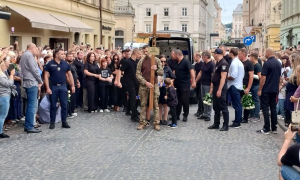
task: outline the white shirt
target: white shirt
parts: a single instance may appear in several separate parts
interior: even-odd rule
[[[243,88],[243,79],[245,74],[244,70],[244,66],[242,62],[241,62],[237,57],[233,59],[230,66],[228,74],[228,77],[231,77],[235,79],[233,80],[227,80],[227,85],[229,89],[233,84],[237,89],[242,90]]]

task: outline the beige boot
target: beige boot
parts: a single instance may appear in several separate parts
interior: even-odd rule
[[[146,127],[144,123],[140,123],[137,129],[138,130],[142,130]]]
[[[160,131],[160,126],[157,124],[154,125],[154,130]]]

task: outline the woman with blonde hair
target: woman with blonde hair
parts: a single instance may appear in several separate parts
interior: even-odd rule
[[[291,65],[292,69],[290,70],[291,74],[290,73],[289,73],[287,78],[286,79],[285,78],[286,82],[284,82],[280,85],[286,85],[286,97],[284,105],[285,111],[285,126],[288,127],[291,122],[291,113],[294,109],[294,105],[290,100],[291,96],[293,96],[295,92],[298,87],[297,76],[297,72],[296,67],[300,65],[300,57],[298,54],[294,53],[291,56]],[[290,74],[290,77],[289,75]]]

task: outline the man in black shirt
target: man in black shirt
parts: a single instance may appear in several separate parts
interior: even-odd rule
[[[278,60],[274,57],[275,53],[273,49],[271,48],[266,49],[265,57],[269,59],[264,63],[262,70],[258,94],[260,96],[261,102],[261,108],[263,113],[264,119],[264,125],[263,129],[257,131],[258,133],[269,134],[270,134],[270,125],[269,112],[269,108],[270,106],[271,115],[272,129],[272,133],[277,133],[277,123],[276,102],[276,97],[279,91],[279,84],[281,73],[281,66]]]
[[[168,65],[171,69],[173,71],[173,73],[176,67],[177,62],[175,58],[176,58],[175,55],[174,51],[172,51],[171,54],[171,58],[168,60],[167,61]]]
[[[83,52],[79,51],[78,53],[77,51],[77,58],[73,61],[73,65],[76,67],[77,71],[78,79],[81,85],[82,86],[77,87],[75,93],[76,91],[75,97],[76,95],[76,106],[78,107],[82,107],[83,103],[83,86],[84,77],[83,68],[84,64],[83,63],[83,59],[84,55]]]
[[[210,52],[206,51],[205,50],[202,54],[202,58],[204,62],[202,68],[198,74],[197,73],[197,77],[196,82],[201,81],[201,100],[202,102],[205,95],[205,94],[210,92],[211,79],[215,68],[215,64],[211,60],[211,56]],[[211,106],[204,104],[203,107],[204,107],[203,114],[197,119],[203,119],[206,121],[210,121],[211,113],[212,106]]]
[[[196,89],[195,87],[196,94],[198,101],[198,108],[196,114],[195,112],[195,116],[199,117],[199,116],[203,114],[203,102],[201,98],[201,81],[198,80],[196,83]],[[195,62],[196,62],[195,65],[195,70],[196,76],[198,75],[201,70],[204,63],[203,62],[202,60],[201,62],[201,55],[197,53],[194,58]]]
[[[222,131],[228,131],[229,118],[229,114],[228,109],[226,103],[227,83],[227,74],[229,69],[229,65],[223,57],[223,51],[219,48],[214,51],[214,57],[217,62],[216,66],[215,71],[212,77],[212,82],[210,88],[210,94],[212,94],[213,98],[213,108],[215,112],[214,119],[214,124],[211,126],[207,128],[210,129],[219,129],[221,112],[223,113],[223,116],[224,120],[223,127],[219,130]]]
[[[293,139],[298,132],[295,132],[291,131],[291,124],[288,129],[285,133],[285,140],[283,145],[278,155],[277,160],[277,165],[281,167],[281,171],[279,176],[280,178],[278,179],[291,180],[295,180],[300,178],[300,172],[294,168],[292,167],[295,166],[300,167],[300,145],[299,143],[293,144],[291,147],[290,145]]]
[[[233,59],[229,56],[230,55],[226,53],[226,46],[224,45],[220,45],[219,47],[223,52],[224,59],[225,59],[230,67],[232,60]]]
[[[183,110],[184,112],[183,117],[183,121],[186,122],[189,114],[189,95],[190,87],[195,88],[196,86],[195,77],[195,73],[193,69],[192,70],[192,65],[190,61],[185,59],[181,50],[176,50],[174,51],[177,64],[175,70],[175,74],[176,78],[174,84],[174,85],[177,89],[178,104],[177,107],[177,118],[179,121],[179,117],[181,113],[182,107],[183,105]],[[192,81],[192,86],[191,83],[191,79]]]
[[[244,91],[241,91],[241,96],[246,95],[248,95],[251,89],[253,81],[254,67],[254,66],[251,61],[247,59],[247,53],[246,49],[240,49],[238,55],[238,57],[243,64],[244,65],[245,75],[243,79],[243,86],[245,87]],[[244,110],[244,117],[242,121],[242,123],[248,123],[248,119],[250,112],[249,110],[245,109]]]
[[[139,59],[141,55],[141,51],[138,49],[134,49],[132,53],[131,58],[128,59],[123,62],[121,68],[120,66],[120,70],[124,72],[123,81],[124,83],[122,84],[125,88],[127,91],[129,95],[129,101],[127,105],[127,109],[131,109],[131,120],[135,122],[139,122],[139,118],[136,105],[136,96],[138,95],[138,91],[139,83],[136,77],[136,73],[137,63],[138,63],[137,59]]]

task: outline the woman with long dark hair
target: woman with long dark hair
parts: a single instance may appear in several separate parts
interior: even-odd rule
[[[119,111],[119,107],[120,107],[122,103],[121,100],[121,88],[120,88],[116,86],[112,86],[113,90],[113,94],[112,92],[113,97],[113,101],[114,109],[112,110],[116,111]],[[112,72],[114,77],[113,81],[113,85],[116,78],[117,72],[117,71],[119,68],[119,61],[120,61],[118,53],[117,55],[116,53],[113,57],[112,64],[111,62],[110,68]]]
[[[98,74],[99,68],[96,63],[95,61],[96,57],[96,54],[92,52],[87,55],[86,62],[84,65],[84,67],[85,81],[88,94],[88,112],[93,113],[93,112],[97,112],[97,106],[98,100],[97,89],[99,76]]]

